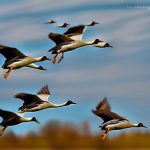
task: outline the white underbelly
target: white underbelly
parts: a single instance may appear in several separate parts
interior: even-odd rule
[[[39,111],[45,109],[50,108],[49,104],[46,102],[44,103],[39,105],[35,107],[28,109],[26,110],[30,112]],[[47,106],[47,104],[48,104],[48,105]]]
[[[25,66],[32,63],[33,62],[35,61],[32,59],[27,59],[29,58],[22,60],[21,60],[13,63],[7,66],[10,67],[14,67],[12,68],[17,69]]]
[[[70,47],[70,45],[66,45],[61,47],[60,52],[64,52],[71,51],[80,47],[82,47],[82,46],[75,43],[76,44],[72,44]],[[83,46],[84,46],[84,45],[83,44]]]
[[[131,127],[130,124],[129,124],[125,122],[121,122],[116,124],[107,125],[106,128],[109,128],[111,130],[118,130],[127,128]]]

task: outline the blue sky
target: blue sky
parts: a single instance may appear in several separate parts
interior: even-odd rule
[[[0,99],[1,108],[17,112],[17,108],[22,104],[19,100],[13,98],[13,95],[19,92],[23,92],[36,93],[43,85],[48,84],[51,91],[50,101],[58,103],[70,99],[74,100],[78,105],[64,108],[44,110],[36,113],[29,113],[24,116],[36,116],[42,124],[50,120],[58,120],[63,122],[67,121],[72,123],[79,124],[84,121],[89,121],[93,132],[99,132],[98,126],[102,121],[91,113],[91,109],[95,107],[100,100],[106,95],[114,111],[134,122],[142,122],[149,127],[150,121],[149,117],[150,113],[150,62],[150,46],[149,42],[150,36],[149,30],[150,18],[150,2],[147,0],[122,0],[113,0],[109,3],[103,0],[65,0],[61,1],[47,0],[21,0],[5,0],[0,0],[0,29],[1,33],[0,40],[1,44],[17,48],[26,54],[34,57],[38,56],[45,55],[51,58],[54,57],[46,51],[53,47],[54,43],[48,39],[48,33],[53,32],[63,33],[67,29],[60,29],[53,25],[47,25],[43,23],[50,19],[54,19],[60,24],[66,21],[73,25],[77,25],[83,23],[87,23],[94,19],[101,23],[94,27],[88,27],[83,38],[85,40],[91,40],[99,38],[108,42],[115,48],[111,49],[102,49],[91,47],[85,47],[66,53],[64,61],[60,64],[53,65],[51,62],[38,63],[48,69],[47,72],[24,68],[12,72],[10,77],[5,81],[2,77],[5,71],[0,69]],[[31,123],[15,126],[9,128],[18,134],[24,134],[30,131],[36,131],[41,127],[36,124]],[[3,56],[0,56],[0,64],[2,65],[4,60]]]

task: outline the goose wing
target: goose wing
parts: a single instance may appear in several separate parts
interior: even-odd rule
[[[54,42],[55,42],[56,45],[58,45],[67,41],[72,41],[72,39],[66,35],[54,33],[51,33],[47,36]]]
[[[12,47],[8,47],[3,45],[0,45],[0,53],[6,58],[6,62],[7,61],[19,56],[21,58],[23,58],[27,56],[25,55],[17,49]]]
[[[12,119],[17,117],[19,116],[15,113],[8,111],[0,109],[0,116],[4,119],[2,120],[7,120]]]
[[[50,92],[48,86],[49,85],[46,85],[43,87],[42,88],[37,94],[38,97],[44,101],[48,101],[49,95],[50,97]]]
[[[111,109],[106,97],[97,105],[96,110],[92,110],[93,113],[98,116],[102,118],[104,121],[105,122],[115,119],[120,120],[118,121],[124,120],[128,120],[119,115],[113,112],[111,112]]]
[[[19,93],[17,94],[13,97],[20,99],[24,101],[23,106],[25,106],[35,103],[41,103],[44,101],[42,100],[36,95],[25,93]]]
[[[79,26],[75,26],[68,29],[64,34],[65,35],[66,35],[72,39],[75,40],[82,40],[82,36],[86,29],[86,25],[77,25]]]

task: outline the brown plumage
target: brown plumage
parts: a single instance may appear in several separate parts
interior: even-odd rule
[[[50,91],[49,90],[48,85],[45,85],[38,93],[37,91],[37,95],[43,94],[50,95]]]
[[[116,119],[120,121],[123,120],[128,120],[119,115],[111,111],[111,108],[108,102],[106,97],[104,97],[104,99],[97,105],[96,110],[92,110],[92,112],[96,115],[100,117],[104,120],[104,123],[111,120]]]

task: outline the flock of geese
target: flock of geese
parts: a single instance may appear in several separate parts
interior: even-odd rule
[[[58,61],[59,64],[64,58],[64,53],[85,46],[91,45],[95,47],[102,48],[108,48],[108,47],[112,48],[112,46],[108,43],[99,39],[96,39],[92,41],[83,41],[82,37],[85,31],[88,26],[93,26],[100,23],[93,21],[90,23],[85,25],[81,24],[82,25],[73,26],[69,28],[70,24],[66,22],[61,25],[57,25],[58,27],[63,28],[68,28],[67,31],[62,34],[50,32],[48,36],[56,45],[52,48],[47,51],[55,55],[52,59],[47,58],[47,56],[43,56],[35,58],[29,56],[24,54],[16,48],[0,45],[0,52],[6,59],[2,67],[4,69],[9,69],[3,74],[4,79],[9,77],[11,71],[24,67],[28,67],[40,70],[47,70],[43,66],[39,66],[34,63],[48,60],[55,64],[57,58],[59,54],[62,54]],[[1,123],[0,135],[2,135],[7,127],[19,124],[25,122],[33,122],[40,123],[35,117],[27,118],[23,117],[24,113],[29,112],[33,112],[38,111],[49,108],[56,108],[71,105],[76,103],[70,100],[64,102],[60,104],[55,104],[48,101],[50,94],[49,90],[48,85],[45,85],[37,94],[21,93],[16,94],[14,97],[23,101],[23,105],[19,108],[19,112],[17,113],[12,112],[0,109],[0,115],[3,119]],[[99,127],[106,132],[102,135],[102,139],[105,140],[109,131],[112,130],[117,130],[132,127],[146,127],[141,123],[135,124],[113,112],[111,112],[110,105],[109,106],[106,96],[98,105],[95,110],[91,110],[94,114],[102,118],[104,121]],[[54,24],[57,22],[53,20],[49,20],[46,24]]]

